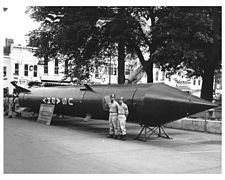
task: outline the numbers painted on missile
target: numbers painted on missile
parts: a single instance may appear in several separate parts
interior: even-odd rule
[[[51,104],[58,105],[60,102],[64,105],[68,105],[73,106],[74,105],[72,101],[73,101],[73,98],[59,98],[51,97],[47,97],[42,100],[45,104]]]

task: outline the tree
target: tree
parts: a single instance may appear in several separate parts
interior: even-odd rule
[[[88,79],[90,71],[92,67],[91,60],[98,55],[101,50],[99,44],[99,32],[96,26],[96,22],[98,19],[99,14],[101,10],[96,7],[89,7],[85,8],[81,7],[31,7],[27,10],[31,17],[38,21],[42,22],[41,27],[38,29],[30,33],[31,38],[36,39],[38,42],[39,48],[35,55],[39,57],[45,58],[45,62],[46,61],[52,58],[57,58],[57,56],[63,57],[62,59],[66,61],[66,64],[73,64],[72,68],[68,69],[68,76]],[[58,16],[60,21],[56,21],[46,20],[49,16],[53,16],[56,20]]]
[[[191,77],[196,77],[201,76],[203,80],[202,86],[201,97],[211,101],[213,93],[213,87],[214,71],[221,67],[221,7],[163,7],[160,12],[153,31],[157,44],[157,49],[153,56],[154,62],[164,70],[168,71],[172,74],[177,72],[178,70],[186,68],[192,69],[188,75]]]
[[[130,22],[131,15],[129,11],[128,12],[128,7],[109,7],[105,8],[106,11],[107,12],[104,17],[100,17],[105,23],[104,22],[100,29],[102,34],[102,48],[103,50],[108,48],[109,46],[111,50],[112,49],[117,49],[118,57],[118,84],[124,84],[125,80],[124,68],[125,66],[125,58],[126,54],[131,53],[129,48],[128,50],[128,39],[130,31],[131,31]],[[103,45],[107,42],[110,45],[107,47]]]
[[[39,51],[36,55],[44,57],[44,54],[53,55],[57,52],[63,54],[71,60],[78,59],[90,64],[90,60],[94,58],[103,56],[104,52],[109,48],[115,55],[115,49],[117,49],[118,55],[118,83],[123,84],[125,80],[124,71],[124,61],[126,54],[132,54],[136,51],[138,57],[143,65],[148,77],[148,82],[152,82],[152,71],[153,65],[152,61],[145,61],[141,49],[146,49],[146,42],[149,46],[149,50],[153,51],[153,45],[151,36],[143,30],[142,25],[140,18],[146,16],[146,19],[150,19],[148,15],[152,11],[152,7],[150,12],[147,8],[123,7],[30,7],[31,17],[39,21],[43,22],[42,26],[47,28],[38,29],[40,30],[35,32],[35,31],[31,33],[34,38],[39,39],[42,44]],[[99,27],[96,25],[99,20],[103,20],[103,24]],[[46,32],[50,38],[46,39],[42,42],[42,39],[46,37]],[[50,49],[54,46],[54,52],[45,51]],[[53,18],[47,21],[46,18]],[[44,46],[43,42],[48,42]],[[153,25],[155,20],[152,19]]]
[[[156,50],[156,42],[153,32],[152,34],[152,29],[154,28],[157,18],[160,7],[130,7],[130,14],[132,14],[133,21],[133,25],[130,26],[132,30],[129,32],[131,32],[129,36],[129,45],[136,53],[147,76],[147,83],[152,83],[153,81],[153,58],[152,54],[154,54]],[[146,57],[147,54],[147,59]]]

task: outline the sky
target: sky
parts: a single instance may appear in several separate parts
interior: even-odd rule
[[[3,25],[4,34],[4,38],[10,38],[14,39],[14,44],[17,44],[26,45],[26,40],[29,39],[28,36],[24,36],[29,33],[29,31],[36,29],[39,27],[39,23],[37,22],[35,22],[25,13],[26,9],[26,5],[21,5],[17,6],[11,5],[9,5],[4,7],[8,8],[7,10],[3,12],[3,21],[4,27]]]
[[[196,6],[203,5],[220,5],[219,0],[213,0],[215,1],[208,0],[204,0],[203,3],[199,3],[199,1],[191,0],[183,0],[181,4],[179,0],[173,0],[173,3],[171,4],[171,1],[167,0],[141,0],[143,1],[137,0],[131,0],[133,1],[127,0],[120,1],[102,0],[88,0],[84,1],[76,0],[46,0],[21,0],[17,1],[13,0],[3,0],[3,7],[8,7],[7,11],[2,13],[3,21],[3,34],[3,38],[10,38],[14,39],[14,44],[26,44],[26,39],[29,39],[26,35],[30,31],[38,28],[39,23],[33,21],[25,12],[27,6],[44,6],[48,5],[59,6],[89,6],[104,5],[111,6],[115,5],[124,6],[124,5],[129,6],[138,6],[165,5],[163,6],[170,5],[196,5]]]

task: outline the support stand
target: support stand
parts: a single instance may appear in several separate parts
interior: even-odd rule
[[[156,136],[165,138],[169,139],[172,139],[165,131],[163,127],[164,126],[159,125],[161,126],[156,126],[152,127],[150,126],[142,125],[141,124],[142,128],[140,132],[136,138],[135,139],[139,140],[143,140],[141,137],[142,136],[144,136],[144,139],[145,143],[150,137],[150,136],[154,135],[158,135]]]
[[[34,111],[31,117],[32,121],[34,118],[35,113],[36,114]]]

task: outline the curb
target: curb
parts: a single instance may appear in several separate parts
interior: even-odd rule
[[[221,121],[213,120],[195,119],[184,118],[179,120],[165,124],[164,126],[168,128],[180,129],[196,131],[201,132],[205,132],[218,134],[222,134],[222,123]]]

